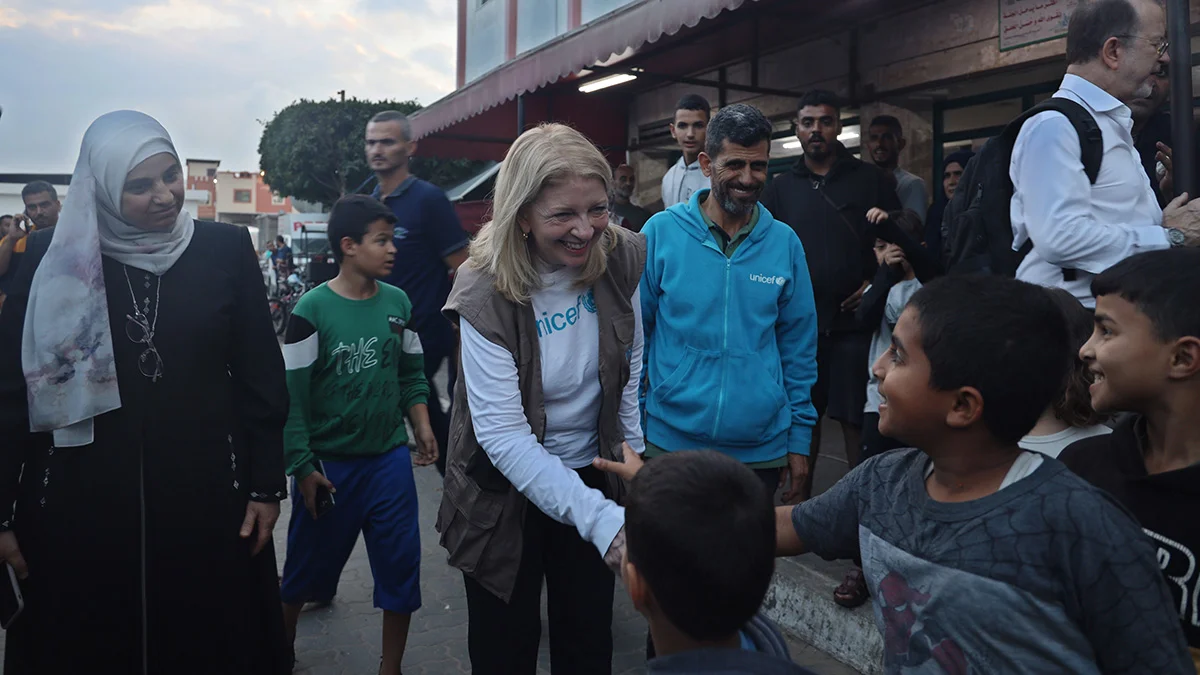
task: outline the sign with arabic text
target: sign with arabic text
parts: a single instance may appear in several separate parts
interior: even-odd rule
[[[1078,0],[998,0],[999,8],[999,42],[1001,52],[1065,36],[1070,15],[1078,3]]]

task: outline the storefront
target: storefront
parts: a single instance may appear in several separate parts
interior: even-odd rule
[[[668,132],[675,102],[686,93],[701,93],[715,107],[742,101],[759,107],[776,123],[771,172],[785,170],[801,153],[791,127],[800,93],[811,88],[831,89],[845,98],[843,144],[855,151],[861,142],[862,124],[881,113],[900,118],[908,141],[901,166],[939,185],[941,157],[960,146],[980,144],[1023,110],[1053,93],[1064,73],[1065,19],[1076,0],[846,0],[836,3],[803,0],[645,0],[629,2],[507,61],[412,118],[424,154],[499,160],[520,130],[544,121],[566,121],[582,131],[605,150],[614,164],[627,160],[638,172],[637,202],[653,207],[662,176],[679,154]],[[1200,7],[1192,7],[1192,24],[1200,18]]]

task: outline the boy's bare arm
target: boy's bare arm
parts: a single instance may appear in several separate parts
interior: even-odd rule
[[[799,555],[807,552],[804,543],[799,537],[792,520],[792,513],[795,506],[780,506],[775,508],[776,532],[776,556],[782,557]]]

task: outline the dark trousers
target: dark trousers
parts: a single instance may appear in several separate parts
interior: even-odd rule
[[[613,641],[611,632],[615,578],[594,546],[580,537],[575,528],[556,522],[531,504],[527,506],[521,564],[511,601],[506,603],[464,574],[468,611],[468,645],[473,674],[478,675],[536,675],[541,629],[540,603],[543,579],[547,590],[547,598],[551,669],[553,675],[611,675]],[[605,491],[603,474],[589,466],[577,471],[588,486]]]
[[[436,463],[437,470],[444,477],[449,446],[450,409],[443,409],[439,390],[433,378],[443,362],[447,362],[448,376],[448,394],[451,402],[457,373],[456,368],[457,338],[448,322],[435,319],[435,325],[421,331],[419,335],[424,353],[425,375],[429,384],[430,392],[427,404],[431,426],[439,448],[439,454]]]

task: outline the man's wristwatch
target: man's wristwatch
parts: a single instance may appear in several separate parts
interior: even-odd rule
[[[1172,248],[1185,246],[1186,241],[1186,237],[1183,231],[1176,228],[1165,228],[1167,239]]]

